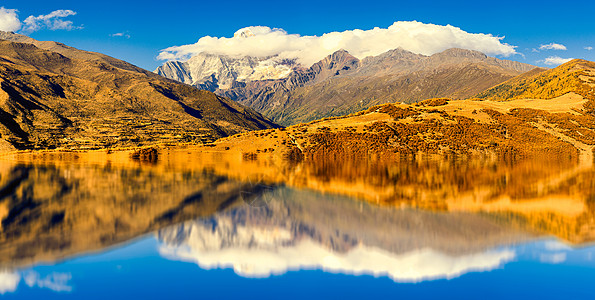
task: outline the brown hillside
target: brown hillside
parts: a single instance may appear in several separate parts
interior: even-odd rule
[[[561,96],[570,92],[573,92],[591,100],[595,100],[595,62],[586,61],[586,60],[575,59],[556,68],[534,74],[530,73],[521,75],[481,93],[476,96],[477,98],[486,99],[497,101],[503,101],[517,99],[550,99]]]
[[[58,147],[84,149],[130,146],[168,142],[190,142],[211,141],[217,138],[247,130],[269,128],[275,125],[255,112],[234,102],[204,91],[166,79],[123,62],[106,56],[82,51],[56,44],[66,55],[57,52],[41,49],[31,43],[23,43],[0,40],[0,137],[3,142],[0,147],[6,150],[12,147],[19,149],[45,149]]]

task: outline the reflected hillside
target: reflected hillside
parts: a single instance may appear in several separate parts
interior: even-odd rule
[[[220,268],[232,268],[240,275],[250,277],[263,277],[301,269],[323,269],[329,271],[351,274],[387,275],[397,281],[415,281],[438,278],[452,278],[471,271],[491,270],[514,258],[514,252],[498,247],[528,239],[527,235],[494,223],[484,216],[466,213],[436,213],[407,209],[398,210],[357,202],[347,198],[284,188],[279,188],[266,195],[268,205],[263,207],[241,206],[205,219],[189,222],[158,231],[163,244],[160,251],[166,258],[195,262],[205,269]]]
[[[8,266],[28,264],[41,261],[53,261],[69,255],[105,248],[166,226],[201,216],[205,216],[234,205],[239,199],[240,191],[251,191],[251,186],[197,169],[193,170],[180,170],[148,165],[128,160],[129,165],[111,164],[108,159],[101,164],[84,163],[71,156],[46,161],[39,157],[29,162],[22,161],[17,163],[4,161],[0,163],[0,265]]]
[[[243,207],[219,216],[218,226],[228,223],[234,235],[240,223],[250,232],[264,227],[263,238],[270,239],[269,230],[276,230],[278,235],[270,243],[283,245],[306,241],[323,246],[325,250],[347,253],[362,245],[399,255],[428,248],[448,256],[473,255],[491,247],[516,241],[521,235],[554,235],[570,243],[581,244],[595,240],[594,213],[595,170],[588,164],[569,164],[548,160],[526,160],[504,162],[492,157],[427,156],[419,155],[413,160],[380,160],[376,158],[344,160],[331,157],[317,161],[282,160],[266,155],[248,156],[230,151],[199,151],[191,147],[170,149],[162,148],[156,161],[144,161],[131,158],[129,152],[45,152],[17,153],[0,157],[0,263],[8,267],[60,259],[68,256],[109,247],[159,229],[239,206]],[[210,228],[199,221],[193,225],[183,225],[179,237],[163,238],[168,242],[185,240],[193,233]],[[360,199],[366,202],[354,202],[345,198]],[[252,211],[245,206],[257,206]]]
[[[345,159],[330,157],[320,157],[316,160],[309,159],[299,162],[280,160],[266,154],[248,158],[244,155],[232,152],[217,151],[194,153],[188,150],[171,150],[168,155],[173,156],[187,155],[184,161],[191,165],[207,163],[214,173],[244,182],[282,185],[329,194],[343,195],[365,200],[374,204],[393,207],[412,207],[431,211],[466,212],[488,214],[500,222],[514,224],[520,229],[537,233],[554,235],[570,242],[578,244],[593,241],[595,229],[593,198],[595,191],[595,171],[590,163],[570,163],[566,161],[534,158],[509,162],[500,160],[496,157],[484,156],[479,157],[418,155],[415,160]]]

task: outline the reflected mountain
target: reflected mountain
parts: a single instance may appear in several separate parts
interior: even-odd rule
[[[368,274],[376,276],[388,276],[397,281],[415,282],[427,279],[452,278],[471,271],[491,270],[514,258],[515,253],[499,245],[509,245],[531,238],[531,236],[494,223],[482,215],[463,213],[437,213],[408,209],[397,210],[358,202],[348,198],[285,188],[280,188],[268,192],[267,206],[261,207],[239,206],[209,218],[192,221],[160,230],[157,235],[162,243],[160,251],[163,256],[170,259],[195,262],[203,269],[224,268],[233,268],[238,275],[249,277],[267,277],[273,274],[282,274],[290,270],[315,269],[348,274]]]
[[[237,153],[197,152],[190,148],[160,149],[158,161],[132,160],[127,152],[44,152],[18,153],[0,157],[0,269],[11,269],[41,262],[50,262],[92,251],[101,251],[158,230],[164,255],[198,262],[206,267],[234,266],[239,273],[252,276],[264,276],[295,268],[320,268],[355,273],[388,274],[396,280],[413,281],[437,277],[449,277],[469,271],[495,268],[513,257],[505,247],[540,235],[554,235],[572,244],[583,244],[595,240],[595,170],[589,165],[566,165],[553,161],[523,161],[508,163],[492,159],[434,158],[419,158],[409,161],[357,160],[343,161],[330,158],[319,162],[278,161],[265,157],[251,158]],[[374,268],[375,260],[393,262],[394,266],[408,265],[413,261],[434,261],[431,266],[449,266],[408,276],[393,272],[383,263]],[[250,260],[250,250],[256,255],[286,256],[290,253],[315,253],[307,259],[283,259],[279,266],[259,266]],[[354,252],[371,264],[365,268],[358,264]],[[241,265],[252,265],[252,271],[242,269]]]
[[[364,159],[328,157],[297,162],[279,160],[265,154],[253,159],[247,159],[241,154],[215,151],[191,155],[187,162],[194,164],[210,162],[209,169],[216,174],[244,182],[260,182],[265,185],[279,185],[314,191],[325,194],[343,195],[381,206],[401,208],[408,207],[437,212],[463,212],[487,215],[496,222],[537,234],[554,235],[573,244],[584,244],[595,240],[595,168],[592,162],[570,163],[563,160],[541,159],[526,159],[513,162],[500,160],[494,157],[451,157],[418,155],[414,160],[391,160],[375,158]],[[182,155],[189,150],[175,150],[168,155]]]
[[[45,261],[51,262],[70,255],[99,250],[135,238],[163,227],[202,216],[208,216],[215,212],[234,205],[240,200],[240,192],[253,190],[250,185],[215,175],[200,169],[195,171],[156,168],[136,163],[125,168],[111,165],[108,160],[102,165],[79,164],[69,157],[70,164],[42,163],[0,163],[0,267],[20,266]]]

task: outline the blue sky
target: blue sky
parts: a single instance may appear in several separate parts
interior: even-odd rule
[[[470,33],[482,33],[505,37],[501,42],[516,46],[517,53],[507,58],[544,67],[546,57],[595,59],[595,49],[589,51],[585,47],[595,47],[595,18],[590,17],[595,13],[595,1],[554,2],[542,1],[500,1],[496,2],[474,1],[426,1],[422,3],[411,1],[291,1],[139,1],[59,1],[9,0],[0,2],[5,9],[18,9],[18,17],[22,23],[29,16],[47,15],[56,10],[71,10],[77,13],[60,19],[73,22],[68,29],[51,30],[42,26],[35,31],[25,33],[38,40],[54,40],[82,49],[100,52],[125,60],[152,71],[163,62],[155,59],[162,48],[194,43],[203,36],[230,37],[240,28],[257,25],[284,29],[288,34],[311,35],[321,35],[328,32],[358,29],[367,30],[377,27],[386,28],[397,21],[416,21],[440,25],[452,25]],[[540,45],[552,44],[564,45],[567,50],[539,49]],[[120,32],[122,36],[109,36]]]

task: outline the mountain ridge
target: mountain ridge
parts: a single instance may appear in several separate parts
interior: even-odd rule
[[[489,57],[481,52],[454,48],[429,56],[417,54],[398,48],[386,52],[377,56],[360,59],[354,57],[344,50],[338,50],[308,68],[293,66],[292,71],[285,78],[260,80],[245,80],[219,87],[215,75],[209,84],[194,84],[200,88],[204,88],[253,108],[282,125],[290,125],[326,117],[343,115],[367,108],[373,105],[392,102],[414,102],[433,97],[467,98],[536,67],[530,65]],[[182,79],[177,75],[169,75],[159,71],[161,67],[156,71],[172,79]]]

